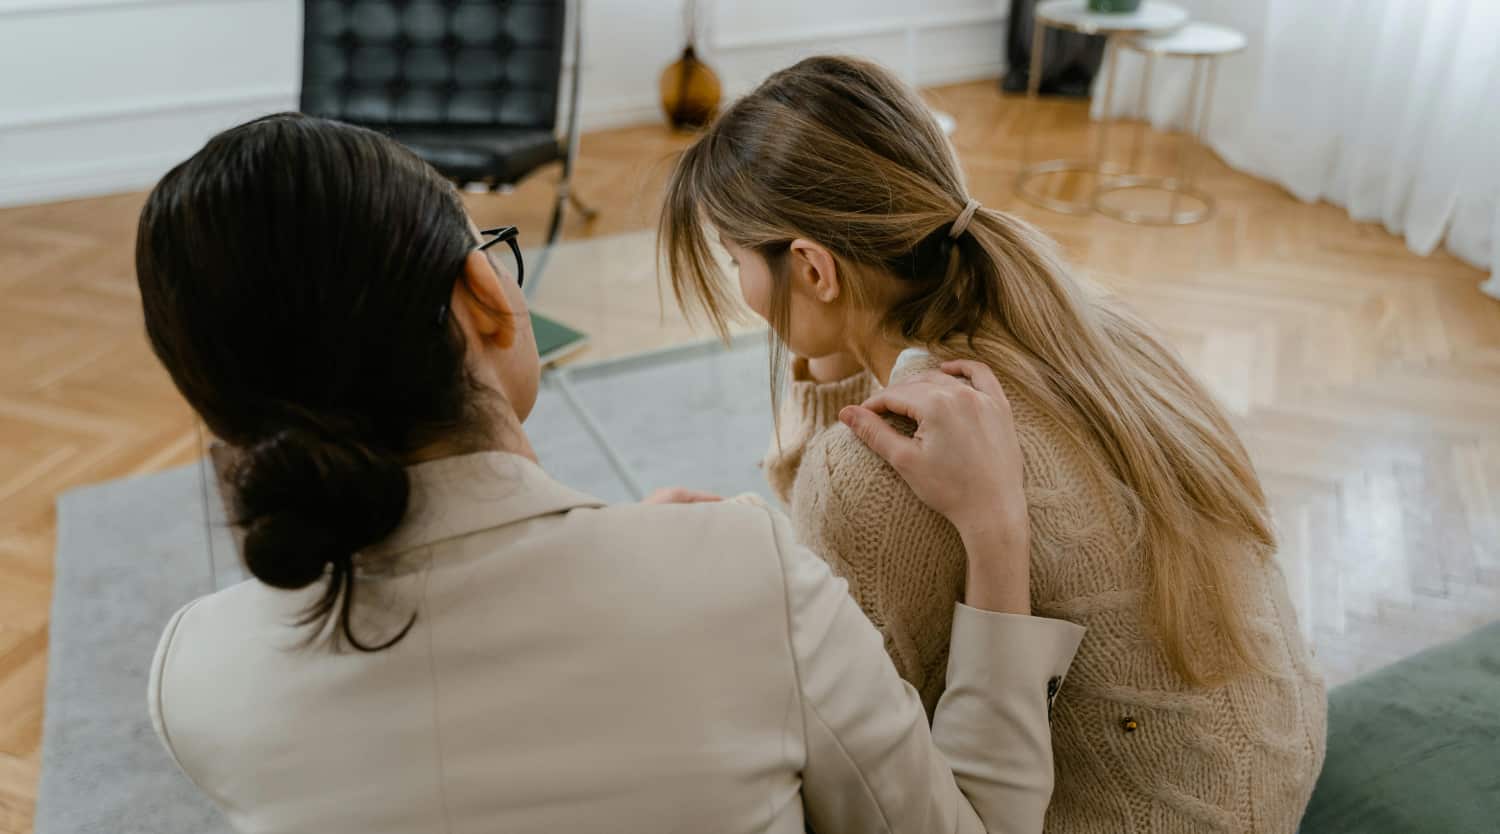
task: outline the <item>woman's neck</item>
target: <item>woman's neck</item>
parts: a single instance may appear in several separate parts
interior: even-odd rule
[[[539,464],[539,460],[520,421],[515,418],[514,414],[507,410],[510,420],[504,425],[496,425],[496,450],[518,455]]]
[[[891,374],[901,351],[912,346],[902,341],[893,339],[883,333],[880,328],[871,328],[864,337],[853,344],[855,355],[861,358],[869,372],[874,375],[882,386],[889,386]]]
[[[507,406],[496,407],[485,431],[470,438],[454,438],[441,440],[421,449],[411,457],[409,463],[413,464],[436,459],[483,452],[496,451],[518,455],[539,464],[537,456],[521,423],[514,412]]]

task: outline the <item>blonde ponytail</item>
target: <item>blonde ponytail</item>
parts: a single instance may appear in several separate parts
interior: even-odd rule
[[[711,253],[705,224],[774,262],[795,237],[812,238],[832,252],[857,299],[863,283],[895,280],[903,295],[884,315],[893,336],[945,356],[977,357],[991,366],[1004,384],[1025,392],[1082,446],[1104,453],[1099,475],[1118,484],[1134,506],[1150,576],[1149,614],[1168,659],[1180,676],[1193,684],[1213,684],[1249,668],[1264,668],[1250,627],[1229,595],[1240,560],[1266,559],[1276,546],[1263,494],[1247,455],[1218,406],[1146,324],[1076,281],[1047,236],[1018,218],[978,206],[969,198],[953,151],[916,95],[877,66],[851,58],[811,58],[777,74],[733,107],[683,155],[671,177],[660,226],[660,242],[679,303],[703,311],[723,334],[731,292]],[[1207,618],[1217,639],[1212,646],[1189,641],[1189,623]],[[784,291],[772,318],[773,331],[785,328]]]

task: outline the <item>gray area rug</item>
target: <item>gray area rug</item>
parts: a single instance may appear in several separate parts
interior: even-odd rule
[[[229,831],[226,823],[177,771],[151,731],[145,696],[149,664],[162,628],[173,612],[193,598],[244,579],[205,466],[195,466],[78,489],[60,497],[42,764],[35,829],[38,834],[210,834]],[[706,344],[550,373],[526,427],[543,466],[558,480],[609,501],[628,501],[655,487],[680,485],[728,494],[750,491],[768,494],[756,464],[767,448],[771,426],[766,354],[761,337],[740,341],[729,350]]]

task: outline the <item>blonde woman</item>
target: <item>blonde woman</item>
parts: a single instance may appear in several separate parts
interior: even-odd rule
[[[1037,614],[1074,621],[1089,628],[1052,715],[1058,779],[1046,830],[1071,834],[1137,832],[1293,832],[1324,758],[1325,690],[1300,634],[1274,554],[1275,543],[1258,477],[1223,413],[1149,327],[1078,282],[1040,231],[970,198],[953,151],[914,92],[871,63],[813,57],[775,75],[725,113],[683,156],[670,179],[660,236],[678,300],[724,327],[732,296],[710,250],[715,235],[737,264],[740,293],[790,349],[792,381],[766,471],[774,488],[789,502],[799,539],[827,559],[877,626],[899,671],[931,710],[944,689],[952,605],[964,592],[964,549],[952,525],[925,507],[839,417],[876,442],[886,426],[858,404],[896,377],[922,372],[947,359],[978,359],[995,371],[1011,400],[1023,450],[1032,544],[1032,604]]]

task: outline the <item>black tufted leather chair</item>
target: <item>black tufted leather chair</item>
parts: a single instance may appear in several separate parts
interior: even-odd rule
[[[407,145],[457,184],[483,183],[495,189],[514,184],[545,164],[561,162],[563,174],[548,236],[549,245],[557,238],[565,203],[570,201],[588,217],[594,214],[568,191],[577,142],[578,75],[575,71],[569,94],[568,133],[561,141],[557,131],[567,0],[306,0],[301,105],[304,112],[378,129]],[[580,40],[577,13],[572,22],[572,40],[576,55]]]

